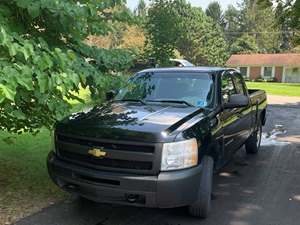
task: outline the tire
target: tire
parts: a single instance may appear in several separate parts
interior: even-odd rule
[[[208,156],[204,156],[203,160],[202,161],[203,166],[201,178],[199,188],[198,198],[196,202],[193,204],[189,206],[189,214],[193,216],[203,218],[207,218],[210,211],[211,205],[211,200],[213,181],[213,177],[214,161],[212,157]]]
[[[260,120],[259,119],[256,130],[252,135],[246,142],[245,145],[246,153],[249,154],[257,154],[260,148],[262,135],[262,124]]]

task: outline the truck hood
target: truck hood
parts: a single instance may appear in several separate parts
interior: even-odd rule
[[[155,104],[143,105],[139,103],[120,102],[122,103],[109,103],[102,106],[97,106],[86,112],[75,113],[57,124],[56,128],[56,132],[68,135],[81,136],[93,138],[110,139],[156,142],[164,141],[173,137],[176,132],[186,126],[194,117],[201,118],[203,115],[204,110],[194,107],[189,107],[178,105]]]

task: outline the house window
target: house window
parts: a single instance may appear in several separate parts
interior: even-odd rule
[[[273,71],[273,67],[263,67],[263,77],[266,78],[272,78]]]
[[[240,67],[239,69],[242,76],[245,78],[248,76],[248,67]]]

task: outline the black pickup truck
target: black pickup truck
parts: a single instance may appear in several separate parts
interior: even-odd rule
[[[48,169],[50,176],[57,185],[63,189],[94,201],[101,202],[123,204],[135,206],[169,208],[187,206],[191,215],[202,217],[207,217],[210,209],[213,180],[213,173],[225,165],[235,152],[245,144],[246,153],[256,154],[259,150],[261,140],[262,128],[266,120],[266,110],[267,104],[265,92],[260,90],[248,90],[240,73],[234,69],[220,68],[188,67],[190,68],[158,68],[141,71],[131,78],[122,90],[108,93],[106,102],[87,111],[74,114],[56,124],[54,134],[54,148],[48,156]]]

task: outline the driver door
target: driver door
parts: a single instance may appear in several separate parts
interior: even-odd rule
[[[222,124],[223,130],[224,151],[226,159],[229,159],[234,152],[239,148],[242,142],[240,139],[240,135],[243,130],[242,124],[240,122],[240,109],[236,108],[231,109],[224,109],[220,115],[220,120]],[[222,105],[226,104],[229,100],[231,95],[238,94],[234,83],[232,74],[229,72],[227,72],[222,75],[221,80],[221,95]]]

